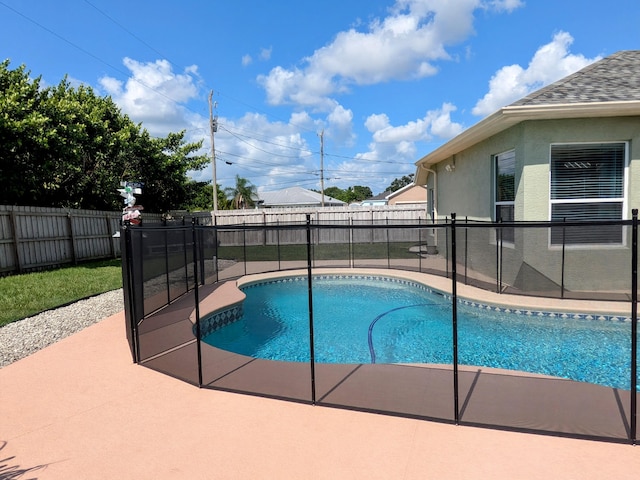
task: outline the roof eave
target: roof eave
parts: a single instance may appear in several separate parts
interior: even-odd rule
[[[415,163],[416,167],[415,184],[426,184],[427,171],[432,166],[506,129],[523,121],[532,120],[565,119],[571,118],[628,116],[640,115],[640,101],[598,102],[557,104],[533,105],[513,105],[504,107],[485,118],[440,147],[423,157]]]

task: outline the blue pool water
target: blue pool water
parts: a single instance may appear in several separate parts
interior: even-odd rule
[[[313,280],[315,362],[328,363],[452,363],[451,299],[414,283],[379,277],[320,277]],[[630,322],[541,317],[497,312],[460,304],[458,308],[458,356],[460,364],[491,367],[549,375],[624,389],[630,389]],[[244,303],[244,316],[239,320],[215,331],[202,340],[216,347],[252,357],[276,360],[305,362],[310,360],[309,345],[308,288],[306,279],[289,279],[243,287],[247,297]]]

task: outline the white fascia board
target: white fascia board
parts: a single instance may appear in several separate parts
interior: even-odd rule
[[[551,104],[530,106],[510,106],[504,107],[471,127],[440,147],[415,162],[416,167],[415,184],[426,184],[426,169],[506,129],[523,121],[530,120],[541,120],[595,117],[640,116],[640,101],[635,101],[597,102],[561,104]]]

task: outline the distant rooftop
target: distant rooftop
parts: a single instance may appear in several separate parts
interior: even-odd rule
[[[258,194],[260,207],[290,207],[313,206],[318,206],[322,204],[322,194],[299,187],[291,187],[283,190],[259,192]],[[336,199],[325,195],[324,200],[325,206],[341,206],[346,203]]]

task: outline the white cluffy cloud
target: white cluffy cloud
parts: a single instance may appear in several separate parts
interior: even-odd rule
[[[357,154],[353,160],[346,160],[335,166],[333,171],[341,177],[345,186],[359,182],[370,183],[372,178],[377,180],[376,185],[371,185],[377,193],[395,178],[402,175],[413,173],[415,169],[414,165],[415,159],[418,154],[418,143],[430,142],[434,140],[448,139],[460,133],[463,129],[462,125],[451,121],[451,113],[457,109],[453,105],[446,103],[439,108],[427,112],[423,118],[410,121],[403,125],[394,126],[386,114],[372,114],[365,120],[365,127],[371,134],[372,140],[369,144],[367,152]]]
[[[350,85],[365,85],[397,80],[409,80],[433,75],[438,71],[433,62],[450,58],[446,48],[464,41],[474,32],[473,28],[474,12],[480,8],[493,9],[499,11],[510,11],[522,5],[519,0],[456,0],[397,0],[387,17],[370,22],[366,31],[359,31],[354,28],[338,33],[332,42],[303,59],[304,67],[288,69],[278,65],[267,74],[259,76],[258,81],[266,91],[268,103],[275,105],[289,104],[330,110],[334,105],[329,96],[347,91]]]
[[[552,41],[538,49],[526,69],[516,64],[503,67],[494,74],[489,83],[489,92],[481,99],[477,103],[472,110],[473,114],[485,116],[513,102],[542,87],[573,73],[601,58],[597,57],[589,59],[584,56],[569,53],[569,47],[573,42],[573,38],[568,32],[559,32],[554,36]]]
[[[153,135],[161,136],[184,129],[186,125],[191,122],[187,119],[190,115],[183,105],[190,100],[198,97],[198,81],[197,66],[187,67],[182,74],[173,72],[171,65],[167,60],[158,60],[154,62],[142,63],[129,58],[124,58],[123,63],[127,69],[131,72],[131,76],[124,82],[109,76],[102,77],[99,81],[100,86],[111,96],[116,104],[136,122],[143,122],[145,128]]]

